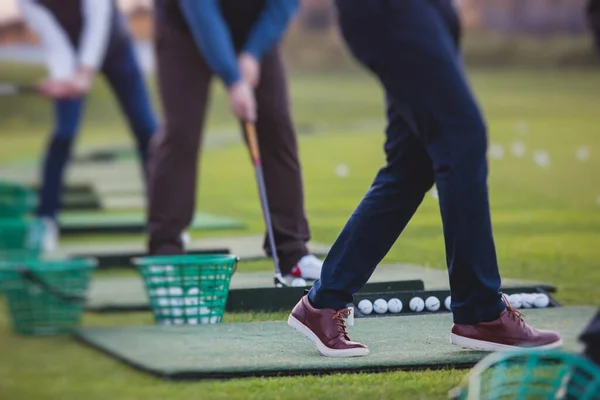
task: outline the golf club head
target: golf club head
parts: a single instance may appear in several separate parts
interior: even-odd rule
[[[290,287],[289,283],[279,274],[276,274],[274,277],[274,283],[275,287],[281,288],[284,287]]]

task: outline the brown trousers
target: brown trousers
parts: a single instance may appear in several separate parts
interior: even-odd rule
[[[163,108],[164,125],[152,141],[149,166],[149,205],[148,215],[149,252],[156,255],[181,254],[183,250],[180,235],[190,224],[194,215],[198,162],[210,84],[213,75],[189,34],[163,23],[157,25],[156,40],[156,52],[159,90]],[[296,139],[291,117],[285,71],[278,49],[274,49],[262,59],[260,84],[256,90],[258,117],[256,126],[276,245],[282,273],[287,274],[300,258],[309,253],[306,246],[310,236],[307,219],[305,214],[302,178]],[[266,236],[263,249],[271,257]],[[263,215],[258,208],[257,215]],[[248,168],[253,168],[249,160]]]

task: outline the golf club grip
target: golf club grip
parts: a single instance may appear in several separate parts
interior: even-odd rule
[[[244,128],[248,142],[248,145],[250,150],[251,156],[255,165],[259,165],[261,162],[260,158],[260,154],[257,137],[254,123],[248,122],[244,122]]]

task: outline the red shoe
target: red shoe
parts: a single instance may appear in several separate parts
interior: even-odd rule
[[[351,341],[346,330],[346,326],[344,318],[349,312],[348,308],[337,311],[330,309],[316,309],[310,304],[305,294],[294,308],[288,319],[288,325],[308,338],[316,347],[322,355],[330,357],[341,357],[364,356],[369,354],[368,348],[363,344]]]
[[[524,348],[552,349],[559,348],[563,345],[563,341],[557,333],[552,331],[538,330],[531,327],[524,322],[522,314],[517,310],[511,307],[505,299],[507,309],[501,313],[499,318],[490,322],[483,322],[472,325],[468,325],[454,324],[451,331],[451,343],[467,349],[479,350],[496,352],[499,351],[506,351]]]

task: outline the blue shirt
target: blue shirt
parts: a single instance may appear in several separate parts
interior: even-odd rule
[[[229,29],[220,9],[220,0],[179,0],[181,9],[191,31],[196,43],[210,68],[221,77],[227,87],[241,79],[237,63],[236,50]],[[299,7],[299,0],[265,0],[265,6],[248,34],[241,50],[251,54],[259,60],[277,42],[281,39],[291,19]]]

